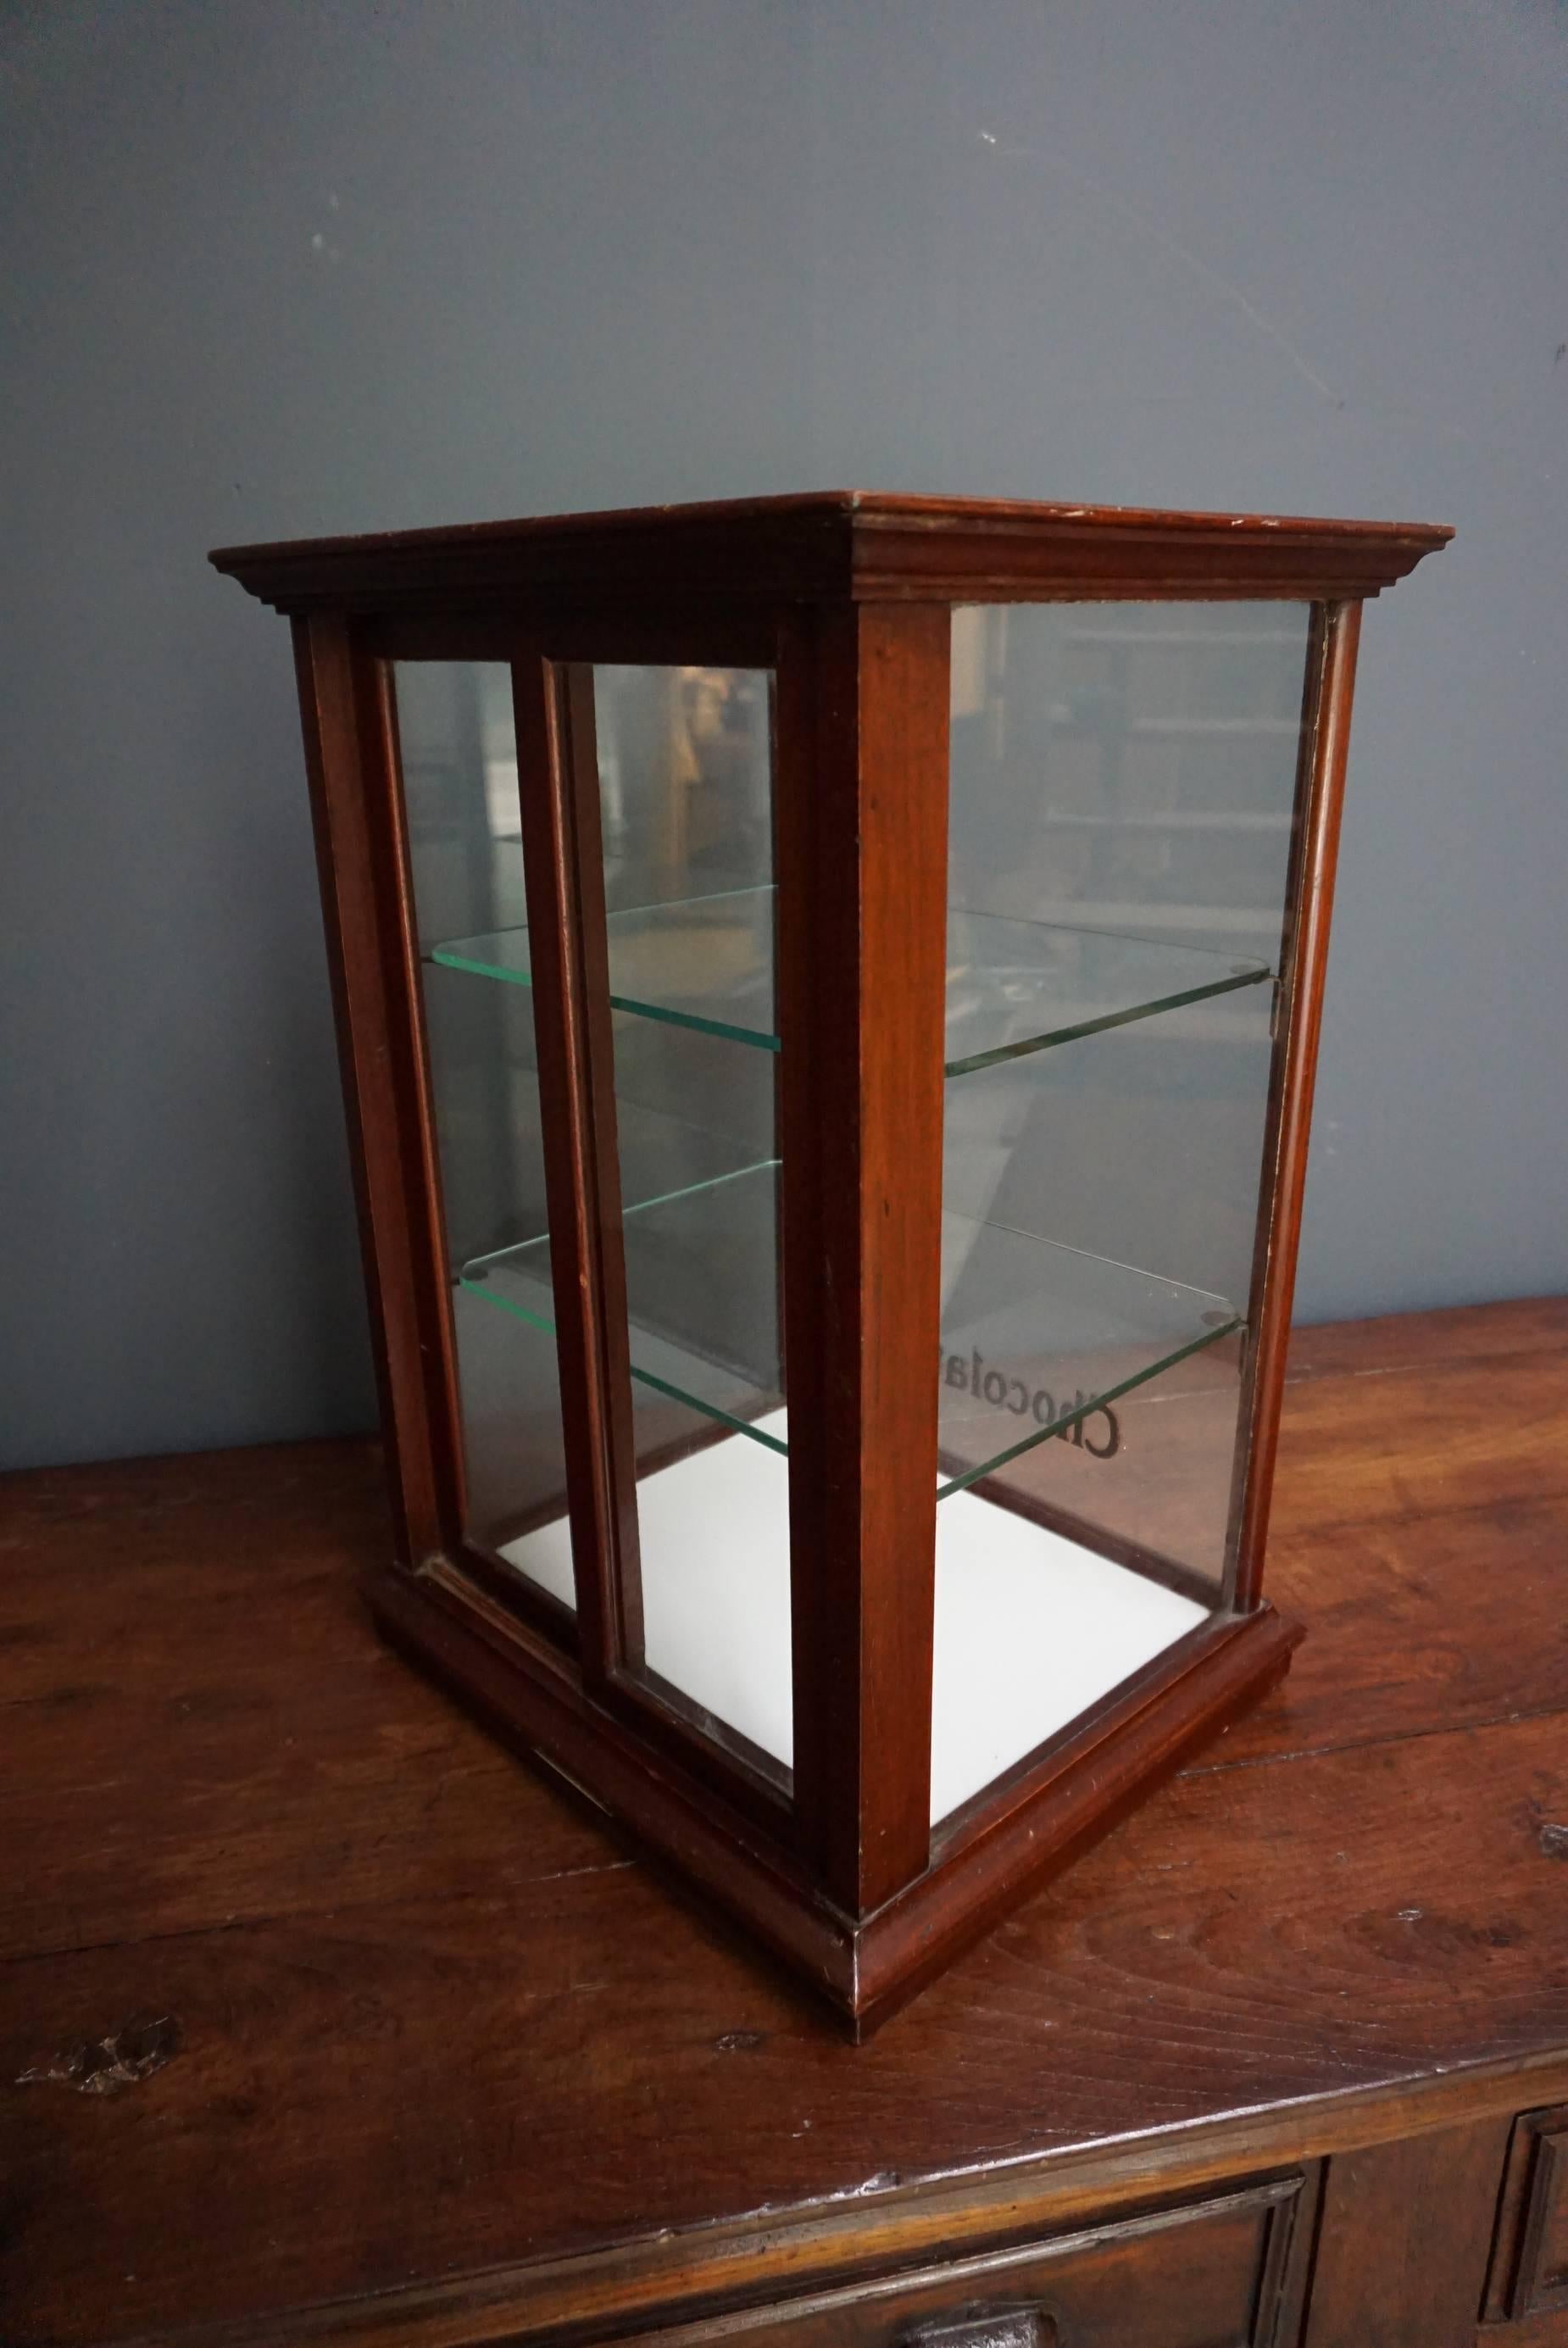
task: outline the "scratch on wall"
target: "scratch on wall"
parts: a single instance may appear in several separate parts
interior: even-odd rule
[[[1038,162],[1066,178],[1109,210],[1135,232],[1152,242],[1241,311],[1253,327],[1283,352],[1295,368],[1323,399],[1342,409],[1346,400],[1310,364],[1295,342],[1235,283],[1113,191],[1076,169],[1047,149],[1007,143],[990,131],[979,131],[980,141],[1005,157]]]

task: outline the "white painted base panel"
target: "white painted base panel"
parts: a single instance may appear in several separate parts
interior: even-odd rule
[[[1205,1619],[1203,1607],[968,1491],[944,1499],[937,1510],[931,1820],[939,1821]],[[638,1486],[646,1660],[650,1669],[786,1765],[792,1759],[787,1459],[738,1435],[647,1477]],[[566,1603],[573,1598],[569,1527],[562,1519],[511,1541],[499,1554]]]

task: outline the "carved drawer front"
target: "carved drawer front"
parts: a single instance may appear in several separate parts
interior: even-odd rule
[[[734,2341],[737,2348],[1294,2348],[1298,2333],[1294,2278],[1308,2227],[1297,2225],[1304,2179],[1295,2175],[1181,2208],[1089,2227],[1063,2236],[846,2287],[658,2334],[660,2348],[703,2348]]]
[[[1540,2338],[1568,2341],[1568,2105],[1522,2115],[1515,2125],[1504,2181],[1486,2314],[1492,2321],[1544,2317],[1557,2312],[1563,2321],[1541,2332]]]

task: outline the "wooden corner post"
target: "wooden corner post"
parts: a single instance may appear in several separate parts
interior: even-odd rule
[[[389,668],[363,651],[346,617],[326,612],[294,621],[294,656],[321,895],[378,1385],[400,1563],[416,1569],[439,1555],[459,1538],[462,1511],[461,1468],[440,1202],[420,1010],[418,955],[399,772],[396,708]]]
[[[1252,1334],[1245,1398],[1239,1426],[1227,1571],[1232,1604],[1242,1612],[1259,1604],[1294,1296],[1362,606],[1358,600],[1321,605],[1313,617],[1281,981],[1279,1027],[1269,1101],[1249,1316]]]
[[[531,943],[531,980],[543,1128],[543,1152],[581,1663],[586,1684],[602,1688],[624,1666],[642,1662],[643,1626],[627,1309],[614,1089],[614,1052],[592,665],[550,661],[536,642],[522,642],[512,665],[525,893]]]
[[[948,765],[948,613],[944,605],[843,603],[785,623],[779,659],[778,813],[784,1269],[789,1414],[795,1799],[803,1845],[830,1897],[851,1916],[865,1915],[925,1868],[928,1855],[939,1333]]]

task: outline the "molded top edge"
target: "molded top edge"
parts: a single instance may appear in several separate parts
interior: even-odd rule
[[[607,509],[409,530],[253,543],[213,549],[208,559],[222,572],[237,572],[280,557],[366,556],[487,547],[515,540],[521,546],[558,535],[646,531],[701,525],[844,519],[853,526],[906,525],[941,530],[944,525],[1048,536],[1070,528],[1217,538],[1276,534],[1321,541],[1398,542],[1434,551],[1454,536],[1450,526],[1411,522],[1151,509],[1024,500],[957,498],[841,489],[624,509]]]

